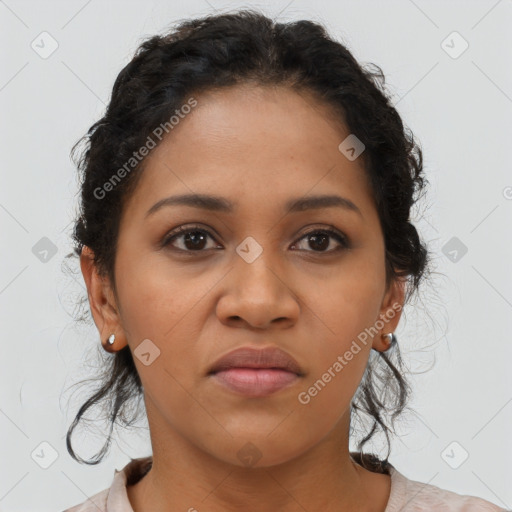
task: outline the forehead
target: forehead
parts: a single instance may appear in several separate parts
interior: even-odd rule
[[[298,92],[286,87],[253,86],[245,85],[205,92],[194,96],[198,104],[187,114],[182,116],[162,142],[145,158],[143,174],[133,197],[132,206],[147,210],[158,200],[169,194],[209,193],[231,198],[233,204],[245,203],[251,208],[262,207],[268,202],[284,203],[291,197],[338,193],[363,204],[363,208],[371,207],[372,199],[362,158],[350,161],[339,151],[338,146],[350,133],[329,107],[309,93]]]

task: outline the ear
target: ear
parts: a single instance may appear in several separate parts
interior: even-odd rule
[[[405,299],[406,283],[406,278],[401,277],[395,279],[389,286],[389,288],[384,297],[380,311],[377,326],[384,324],[373,340],[372,348],[379,351],[385,351],[388,346],[383,339],[381,335],[395,332],[399,322],[403,309]]]
[[[115,333],[115,349],[116,351],[126,346],[127,342],[121,323],[115,298],[109,279],[104,276],[100,276],[94,261],[94,253],[88,246],[83,246],[80,258],[80,267],[86,284],[91,312],[96,326],[98,329],[103,346],[110,335]]]

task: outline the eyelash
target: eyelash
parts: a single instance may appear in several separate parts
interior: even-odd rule
[[[331,254],[351,247],[346,236],[340,232],[330,229],[316,228],[302,235],[293,245],[307,237],[316,234],[324,234],[330,236],[340,243],[339,247],[333,250],[323,251],[315,251],[311,250],[306,252],[322,255],[323,254]],[[198,226],[190,225],[188,226],[181,226],[167,234],[162,241],[161,246],[166,247],[170,246],[172,241],[189,233],[198,232],[209,237],[213,240],[216,240],[209,231]],[[172,250],[189,254],[198,253],[197,256],[202,254],[209,250],[205,249],[195,251],[183,249],[180,249],[173,247]]]

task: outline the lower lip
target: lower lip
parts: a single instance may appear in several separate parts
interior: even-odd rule
[[[218,372],[212,375],[217,381],[233,391],[249,396],[265,396],[276,392],[291,385],[300,378],[297,374],[285,370],[275,369],[234,368]]]

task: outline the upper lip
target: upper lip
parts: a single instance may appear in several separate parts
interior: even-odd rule
[[[294,358],[284,351],[277,347],[270,347],[261,349],[249,347],[242,347],[232,351],[221,357],[211,366],[208,373],[210,374],[225,370],[232,368],[270,368],[283,369],[297,374],[302,375],[302,369]]]

